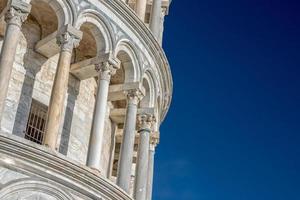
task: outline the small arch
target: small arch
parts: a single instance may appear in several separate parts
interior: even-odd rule
[[[123,73],[123,78],[125,83],[131,82],[135,82],[140,80],[140,74],[141,68],[138,57],[137,56],[134,45],[128,40],[123,39],[118,42],[115,49],[114,54],[121,62],[121,68],[123,69],[124,75]]]
[[[66,24],[73,24],[75,13],[74,6],[70,4],[70,2],[69,1],[61,0],[31,0],[30,4],[32,5],[31,13],[38,20],[41,25],[45,24],[45,26],[48,26],[52,24],[56,21],[57,24],[55,28],[51,33],[55,31],[55,30],[59,30],[59,28]],[[47,29],[51,29],[51,27],[44,27],[42,28]],[[53,16],[55,16],[55,20],[54,20]]]
[[[10,199],[17,196],[18,196],[18,194],[24,195],[22,194],[28,192],[33,192],[39,195],[41,194],[46,196],[55,198],[57,200],[74,200],[74,198],[69,194],[65,191],[56,186],[52,183],[50,183],[38,180],[26,179],[20,179],[16,182],[13,182],[5,186],[0,191],[0,199]]]
[[[144,88],[145,88],[145,93],[146,91],[144,98],[141,100],[140,105],[142,107],[156,107],[157,86],[156,81],[154,78],[150,69],[149,69],[144,72],[142,83]]]
[[[107,23],[106,19],[93,10],[85,10],[84,12],[80,13],[78,17],[76,22],[75,27],[79,29],[85,29],[82,31],[88,30],[93,37],[94,37],[97,49],[97,55],[99,55],[102,53],[107,53],[112,52],[112,48],[114,45],[114,39],[112,36],[112,29],[109,24],[110,23]]]

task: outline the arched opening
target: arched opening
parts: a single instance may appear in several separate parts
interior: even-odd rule
[[[150,76],[149,76],[146,74],[142,81],[142,84],[145,90],[145,95],[141,101],[139,106],[142,108],[151,108],[155,106],[155,86],[153,81]]]
[[[55,11],[50,5],[49,3],[43,1],[37,0],[32,0],[31,3],[32,6],[29,18],[33,19],[39,24],[41,31],[40,35],[40,39],[44,38],[54,32],[59,28],[59,19],[58,17]]]
[[[17,105],[14,111],[15,113],[15,121],[12,129],[12,133],[41,144],[43,141],[43,135],[34,133],[37,131],[44,132],[45,125],[43,125],[46,117],[38,116],[40,112],[31,113],[35,101],[39,105],[43,105],[42,107],[46,106],[45,110],[47,110],[47,103],[42,101],[40,96],[43,95],[50,96],[51,94],[52,83],[55,72],[56,63],[48,64],[48,59],[36,51],[36,46],[38,42],[56,32],[62,22],[63,17],[58,16],[56,10],[54,10],[54,3],[50,4],[39,0],[31,0],[31,10],[26,20],[22,26],[20,38],[15,58],[15,62],[19,64],[20,69],[13,71],[13,74],[22,78],[17,84],[17,92],[19,99],[17,98],[13,102]],[[29,130],[30,116],[34,116],[35,121],[40,123],[35,123],[35,127]],[[34,93],[34,91],[41,91],[40,94]]]
[[[94,121],[94,114],[99,82],[98,77],[99,73],[95,69],[95,65],[100,64],[105,60],[111,47],[110,43],[111,43],[110,35],[106,27],[99,18],[90,11],[80,14],[75,28],[80,30],[83,34],[83,36],[77,48],[73,50],[71,70],[71,74],[70,79],[80,84],[76,97],[69,92],[73,90],[72,85],[69,85],[67,103],[67,109],[65,116],[64,115],[66,128],[64,127],[62,135],[63,142],[60,147],[60,152],[67,154],[69,157],[82,163],[86,163],[86,160],[90,137],[92,129],[92,123],[99,123]],[[111,123],[109,118],[105,118],[105,131],[103,137],[107,147],[109,145],[112,129],[110,125]],[[108,163],[106,159],[104,162],[101,162],[101,170],[106,171]],[[76,149],[71,146],[69,148],[68,144],[78,143],[78,137],[82,138]],[[107,158],[109,152],[103,148],[102,153],[103,157]],[[76,123],[67,123],[71,120],[73,122],[80,122],[80,126]]]
[[[134,83],[138,80],[137,75],[139,70],[138,69],[137,59],[133,51],[127,43],[121,43],[117,46],[116,55],[117,59],[120,61],[121,65],[115,76],[112,77],[111,81],[111,85],[125,85]],[[125,97],[120,100],[112,101],[113,108],[117,111],[121,111],[122,114],[119,115],[117,114],[112,117],[117,123],[117,130],[115,136],[115,140],[114,153],[112,165],[112,180],[116,179],[118,172],[118,168],[119,164],[118,164],[121,152],[121,148],[123,137],[123,132],[125,117],[125,112],[127,104],[127,98]],[[135,165],[137,160],[137,140],[135,140],[134,150],[135,152],[133,158],[133,169]],[[132,175],[134,177],[134,171]]]
[[[132,61],[128,54],[124,51],[120,51],[116,56],[120,61],[121,62],[120,69],[118,69],[116,73],[111,79],[110,85],[116,85],[123,84],[132,76],[131,73],[133,65]],[[126,108],[126,99],[121,99],[123,100],[117,100],[112,102],[114,108]]]
[[[89,23],[85,23],[81,25],[80,29],[83,33],[83,36],[78,47],[74,49],[73,60],[74,63],[82,61],[88,59],[96,57],[98,52],[105,48],[104,38],[103,38],[102,34],[99,34],[97,29],[94,24]],[[103,42],[98,42],[101,41]]]

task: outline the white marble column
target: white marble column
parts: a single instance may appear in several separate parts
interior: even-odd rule
[[[146,200],[147,179],[148,175],[148,167],[149,151],[150,139],[150,135],[152,131],[152,126],[155,120],[155,118],[150,114],[142,114],[138,116],[139,140],[138,154],[137,161],[135,180],[135,184],[134,197],[137,200]]]
[[[167,11],[166,8],[163,8],[161,11],[160,23],[160,27],[158,39],[158,42],[162,45],[163,40],[164,26],[165,16]]]
[[[57,140],[60,124],[62,120],[62,114],[65,101],[65,97],[67,92],[67,88],[69,76],[70,66],[73,48],[77,47],[82,37],[82,32],[69,25],[65,25],[59,32],[57,38],[57,42],[60,47],[61,48],[57,67],[51,95],[47,118],[46,129],[44,144],[53,150],[56,150]]]
[[[18,45],[21,31],[21,27],[23,23],[26,19],[29,13],[31,8],[31,4],[22,3],[19,1],[12,0],[10,7],[7,12],[5,16],[5,20],[7,24],[6,31],[2,47],[0,58],[0,88],[1,86],[0,93],[0,121],[4,107],[5,101],[7,95],[9,84],[9,79],[10,81],[17,46]]]
[[[161,28],[161,23],[162,5],[162,0],[153,0],[150,19],[150,30],[151,30],[153,34],[156,39],[159,39]]]
[[[121,149],[121,153],[120,157],[118,170],[117,185],[119,186],[128,193],[130,192],[130,181],[132,166],[134,147],[136,120],[137,110],[137,106],[139,102],[143,96],[140,90],[136,89],[128,91],[127,98],[127,107],[126,116],[124,124],[123,141],[122,139]]]
[[[117,69],[120,67],[116,64],[108,61],[103,63],[95,65],[97,71],[99,72],[99,78],[98,89],[95,106],[91,134],[90,138],[88,155],[87,160],[87,166],[97,170],[100,170],[101,155],[103,139],[103,136],[105,128],[105,121],[107,106],[107,101],[111,76],[115,74]]]
[[[155,150],[157,143],[157,139],[151,139],[151,141],[149,151],[148,167],[147,182],[146,199],[147,200],[152,200],[152,193],[153,183],[154,165]]]
[[[140,19],[144,22],[145,19],[146,9],[147,4],[147,0],[136,0],[136,5],[135,9],[136,13]]]

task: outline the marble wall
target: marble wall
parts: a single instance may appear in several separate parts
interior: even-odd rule
[[[58,59],[58,54],[48,59],[41,55],[34,50],[35,45],[41,38],[41,30],[37,23],[29,17],[29,18],[23,25],[21,38],[17,50],[11,78],[9,84],[8,94],[6,99],[3,117],[1,121],[1,131],[24,137],[32,99],[34,99],[48,107]],[[94,78],[80,81],[70,74],[67,94],[63,113],[64,119],[60,125],[60,133],[57,145],[59,152],[76,161],[84,165],[86,161],[90,134],[95,100],[95,94],[97,83]],[[107,114],[106,125],[106,129],[103,142],[101,171],[106,175],[110,169],[110,159],[112,135],[112,124]],[[0,48],[2,45],[3,38],[0,38]]]

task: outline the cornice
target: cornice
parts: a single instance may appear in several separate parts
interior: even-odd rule
[[[19,171],[23,171],[23,173],[30,174],[41,177],[47,181],[52,181],[92,199],[101,199],[132,200],[132,198],[124,191],[116,185],[107,179],[101,176],[87,167],[69,159],[66,157],[43,146],[31,142],[17,136],[5,133],[0,133],[0,164],[12,169]],[[9,158],[9,164],[4,162]]]

